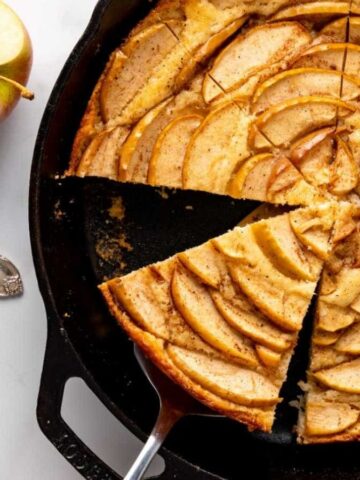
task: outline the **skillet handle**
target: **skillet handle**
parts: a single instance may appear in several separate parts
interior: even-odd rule
[[[43,433],[69,463],[87,480],[124,480],[121,476],[114,471],[86,446],[61,417],[61,408],[65,384],[71,377],[79,377],[83,379],[91,390],[96,394],[100,393],[96,385],[79,360],[77,355],[63,330],[57,322],[49,318],[48,327],[48,336],[37,406],[37,417],[39,425]],[[183,480],[193,478],[196,474],[196,480],[222,480],[217,476],[212,474],[183,461],[180,462],[165,450],[161,452],[166,464],[166,468],[159,476],[153,477],[157,480]]]
[[[41,429],[45,435],[71,465],[87,480],[122,480],[122,478],[94,454],[70,428],[61,417],[61,408],[65,384],[70,377],[78,376],[84,379],[84,372],[80,371],[79,363],[73,350],[66,337],[50,328],[46,349],[37,407],[37,418]]]

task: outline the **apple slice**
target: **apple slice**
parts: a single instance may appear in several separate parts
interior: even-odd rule
[[[297,331],[301,326],[302,320],[315,287],[316,283],[296,280],[284,275],[276,269],[258,246],[251,228],[235,228],[232,232],[213,240],[217,248],[228,257],[228,268],[233,279],[251,301],[255,305],[268,317],[282,328],[292,331]]]
[[[154,146],[149,164],[148,175],[148,183],[152,185],[159,185],[173,187],[182,187],[182,171],[186,150],[192,136],[201,123],[203,117],[196,114],[192,114],[175,118],[172,122],[170,122],[167,126],[160,134]]]
[[[336,290],[328,295],[321,295],[321,300],[327,303],[341,307],[346,307],[348,306],[357,299],[360,293],[360,268],[344,268],[336,275]]]
[[[335,332],[331,332],[320,330],[318,329],[313,335],[312,340],[313,344],[319,346],[327,346],[334,345],[340,337],[340,333]]]
[[[321,96],[309,96],[290,99],[271,107],[258,117],[251,126],[255,126],[274,146],[283,147],[289,146],[293,141],[311,131],[325,126],[334,125],[338,116],[342,117],[356,110],[355,106],[348,102],[345,102],[337,98]],[[252,127],[249,136],[249,144],[255,148],[262,146],[262,141],[258,139],[256,131]]]
[[[331,96],[339,98],[342,90],[341,99],[347,101],[355,99],[360,95],[360,82],[358,79],[342,74],[342,72],[309,67],[284,71],[274,76],[262,83],[257,89],[252,100],[252,110],[256,113],[261,112],[272,106],[294,97],[313,96]]]
[[[314,372],[328,368],[333,367],[342,363],[352,360],[352,357],[349,355],[341,353],[335,350],[333,346],[328,347],[312,345],[311,350],[311,372]]]
[[[290,221],[291,226],[295,234],[303,245],[307,246],[315,255],[324,260],[328,258],[330,251],[329,238],[333,227],[336,209],[328,204],[329,205],[314,207],[315,208],[297,210],[289,213]]]
[[[246,369],[219,359],[212,358],[196,352],[192,352],[172,345],[167,345],[167,351],[171,359],[177,367],[192,379],[207,389],[219,396],[226,399],[242,405],[255,406],[267,406],[274,405],[280,401],[278,397],[278,388],[267,378],[263,375],[252,370]]]
[[[129,130],[125,127],[120,126],[109,130],[105,130],[96,135],[92,140],[82,156],[79,164],[77,168],[76,175],[81,177],[88,176],[95,176],[104,177],[116,180],[118,175],[118,165],[121,148],[129,133]]]
[[[187,148],[183,169],[183,187],[187,189],[201,190],[219,193],[225,193],[227,184],[236,165],[243,159],[249,156],[247,143],[250,118],[246,111],[241,109],[235,103],[231,102],[215,109],[208,115],[194,134]]]
[[[356,318],[356,313],[347,308],[339,307],[339,306],[327,303],[322,300],[322,296],[320,296],[317,308],[317,323],[318,327],[328,332],[336,332],[349,326],[353,324]],[[320,290],[321,295],[322,290]]]
[[[273,166],[276,160],[271,153],[264,153],[252,156],[243,162],[233,176],[229,183],[227,190],[228,194],[236,198],[243,198],[266,201],[267,196],[268,178],[270,177]]]
[[[165,107],[172,101],[171,97],[151,110],[135,125],[122,149],[119,167],[119,180],[124,181],[138,181],[142,183],[146,182],[148,166],[151,157],[152,149],[158,135],[168,122],[168,115],[161,115],[164,111]],[[155,122],[159,116],[160,122]]]
[[[358,77],[360,72],[360,45],[349,43],[347,44],[346,55],[346,59],[344,67],[344,71],[346,74]]]
[[[332,22],[324,26],[320,33],[320,37],[328,38],[335,42],[344,42],[348,34],[347,42],[351,43],[355,43],[355,44],[360,42],[360,18],[355,16],[350,17],[343,17]]]
[[[348,393],[360,394],[360,357],[358,359],[341,364],[335,367],[318,371],[313,374],[315,379],[327,387],[332,388],[335,390]]]
[[[293,63],[293,68],[313,67],[322,69],[343,71],[346,52],[350,44],[346,43],[322,43],[314,45],[303,51],[298,59]]]
[[[293,55],[301,47],[310,43],[311,37],[308,31],[299,24],[292,22],[285,22],[283,23],[265,24],[251,29],[244,35],[240,36],[227,46],[218,56],[204,81],[203,93],[205,101],[209,103],[215,99],[219,94],[219,87],[226,93],[242,85],[251,77],[270,65],[280,61],[290,54]]]
[[[360,323],[357,322],[344,332],[336,343],[335,348],[338,351],[342,353],[354,355],[360,355]]]
[[[112,66],[107,75],[103,81],[100,96],[100,101],[102,116],[106,122],[117,118],[122,113],[124,108],[129,104],[136,94],[150,79],[153,71],[163,60],[166,56],[176,45],[177,41],[168,26],[163,23],[159,23],[148,27],[131,38],[124,46],[122,52],[115,54]],[[176,29],[176,21],[172,21],[172,27]]]
[[[164,340],[173,342],[178,345],[213,354],[214,352],[207,344],[202,341],[200,337],[191,330],[188,325],[175,309],[171,301],[170,292],[170,285],[169,281],[160,280],[158,275],[156,275],[149,269],[143,269],[132,273],[122,278],[115,279],[109,282],[109,287],[116,301],[131,317],[141,328]],[[174,263],[169,261],[158,267],[162,270],[166,269],[173,273],[174,267]]]
[[[266,366],[270,368],[274,368],[278,367],[280,363],[282,358],[281,354],[261,345],[256,345],[255,349],[259,357],[261,362]]]
[[[359,414],[358,410],[345,403],[325,402],[313,402],[308,400],[306,405],[305,416],[305,427],[307,435],[316,435],[320,436],[327,435],[333,435],[342,432],[353,425],[358,421]]]
[[[280,216],[269,222],[264,221],[255,223],[251,228],[254,233],[256,241],[265,254],[274,264],[278,270],[282,271],[285,275],[289,275],[302,280],[308,280],[313,281],[317,279],[319,275],[322,263],[313,253],[306,251],[295,235],[291,227],[289,217],[287,216]]]
[[[184,85],[189,78],[190,79],[200,64],[205,64],[214,52],[231,36],[238,30],[239,30],[246,21],[248,17],[246,15],[235,20],[221,30],[210,37],[204,44],[194,51],[194,53],[178,75],[176,80],[178,85]]]
[[[220,257],[219,252],[217,252],[210,242],[178,254],[179,259],[185,266],[189,270],[199,278],[204,283],[215,288],[219,287],[221,281],[226,268]]]
[[[297,167],[301,172],[306,180],[311,184],[317,187],[328,187],[330,180],[330,165],[333,160],[334,154],[334,138],[336,131],[336,126],[328,127],[318,130],[307,135],[303,138],[293,144],[290,149],[290,159]]]
[[[331,177],[330,180],[330,191],[336,195],[345,195],[357,187],[359,179],[359,168],[358,163],[349,147],[338,135],[336,138],[337,142],[337,150],[335,159],[330,168]]]
[[[223,298],[223,296],[218,291],[210,291],[210,294],[218,310],[223,317],[229,324],[233,328],[252,340],[278,352],[282,352],[290,348],[292,341],[291,337],[274,326],[264,317],[258,312],[251,310],[250,304],[247,310],[238,308]]]
[[[249,340],[231,328],[219,313],[216,308],[206,288],[203,286],[191,275],[184,268],[179,268],[174,272],[171,289],[173,298],[176,307],[189,325],[206,342],[216,349],[236,360],[248,366],[254,366],[258,365],[256,354]]]
[[[331,16],[340,15],[346,15],[350,13],[350,8],[349,1],[317,1],[313,2],[305,3],[298,5],[293,5],[281,10],[271,17],[271,20],[305,19],[309,16],[311,21],[318,18],[323,19]]]
[[[227,189],[227,193],[235,198],[242,198],[263,201],[269,201],[274,203],[294,205],[305,204],[310,204],[319,199],[320,192],[317,191],[306,182],[289,160],[284,157],[275,157],[271,154],[266,153],[255,155],[244,161],[233,175],[230,181]]]
[[[347,38],[348,20],[349,20],[347,16],[332,21],[324,26],[320,31],[319,36],[322,40],[322,43],[329,43],[330,41],[340,43],[345,43]]]

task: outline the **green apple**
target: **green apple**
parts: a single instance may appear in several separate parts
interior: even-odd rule
[[[30,73],[32,62],[32,47],[29,35],[23,23],[13,10],[0,0],[0,121],[4,119],[13,109],[21,96],[25,98],[31,99],[35,96],[25,86]]]

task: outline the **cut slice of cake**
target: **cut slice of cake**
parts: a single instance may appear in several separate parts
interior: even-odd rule
[[[324,443],[338,441],[348,441],[360,439],[360,295],[360,208],[353,206],[343,206],[335,225],[333,236],[333,252],[325,265],[320,286],[312,341],[311,358],[307,382],[304,411],[300,416],[299,429],[299,441],[305,443]]]
[[[106,282],[100,288],[112,313],[125,331],[167,375],[200,401],[221,413],[244,423],[251,429],[271,430],[274,419],[276,405],[281,401],[279,395],[303,320],[315,290],[324,260],[330,253],[330,240],[337,211],[337,203],[328,203],[323,205],[301,209],[236,228],[223,235],[168,259]]]

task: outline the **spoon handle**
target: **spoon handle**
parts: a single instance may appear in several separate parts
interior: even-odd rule
[[[130,469],[124,479],[125,480],[138,480],[142,479],[144,474],[170,431],[177,421],[183,416],[182,412],[175,411],[168,405],[165,403],[160,406],[160,411],[154,427],[147,441]]]

